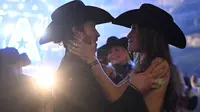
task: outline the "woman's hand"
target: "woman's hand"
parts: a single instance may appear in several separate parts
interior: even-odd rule
[[[71,40],[67,46],[68,51],[76,55],[78,55],[78,56],[89,64],[90,63],[96,59],[95,57],[96,47],[96,43],[94,43],[94,42],[90,44],[86,44],[83,40],[79,40],[75,39],[77,40],[72,41]]]

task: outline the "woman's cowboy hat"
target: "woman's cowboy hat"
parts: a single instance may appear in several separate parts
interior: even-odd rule
[[[113,47],[116,46],[120,46],[126,49],[127,49],[128,45],[128,38],[125,37],[121,38],[120,39],[114,36],[112,36],[108,38],[106,44],[100,47],[97,51],[97,57],[103,56],[107,56],[108,55],[108,51]],[[132,58],[132,56],[130,55],[131,60]]]
[[[114,19],[108,12],[100,8],[91,6],[86,6],[83,2],[79,1],[72,1],[70,2],[65,4],[56,9],[51,15],[52,21],[48,26],[46,30],[46,35],[40,39],[39,43],[42,44],[49,43],[47,42],[56,41],[53,39],[57,38],[56,39],[64,36],[68,27],[68,29],[72,28],[72,26],[83,24],[85,22],[90,20],[95,22],[96,24],[100,24],[110,22]]]
[[[170,44],[176,47],[181,48],[185,48],[186,46],[186,40],[184,34],[181,29],[177,26],[173,19],[173,18],[170,14],[163,10],[153,5],[149,4],[142,4],[140,8],[138,9],[128,11],[120,15],[115,19],[111,22],[114,24],[115,24],[126,27],[131,28],[132,25],[143,25],[143,26],[152,28],[159,32],[163,34],[168,42],[168,44]]]

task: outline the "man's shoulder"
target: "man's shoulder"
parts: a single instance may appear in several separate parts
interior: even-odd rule
[[[76,73],[80,74],[79,73],[83,74],[84,73],[91,72],[91,71],[88,64],[76,56],[72,55],[68,55],[64,56],[59,67],[58,71],[62,71],[66,73],[70,72],[71,73]]]

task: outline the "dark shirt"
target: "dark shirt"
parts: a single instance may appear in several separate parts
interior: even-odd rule
[[[108,107],[106,110],[106,112],[148,112],[148,110],[143,98],[143,96],[140,92],[133,88],[129,86],[127,88],[119,99],[120,100],[118,100],[109,106]]]
[[[103,112],[105,107],[109,104],[100,86],[93,76],[92,72],[88,64],[86,63],[76,56],[71,54],[66,54],[63,59],[58,70],[57,82],[55,90],[56,100],[55,107],[55,111],[58,112]]]
[[[113,65],[114,69],[116,73],[116,76],[114,77],[110,77],[112,81],[116,84],[119,84],[123,79],[127,78],[128,75],[132,72],[134,68],[132,64],[131,63],[128,63],[123,65],[116,64],[118,65]]]

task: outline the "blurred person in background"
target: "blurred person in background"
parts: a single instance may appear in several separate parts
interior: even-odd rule
[[[18,50],[14,48],[10,47],[6,47],[8,48],[1,49],[0,52],[0,60],[1,64],[0,69],[0,87],[2,91],[0,93],[0,111],[3,112],[39,112],[43,109],[42,96],[37,89],[34,84],[34,80],[32,77],[22,74],[22,67],[29,65],[31,62],[26,53],[19,54]]]
[[[97,57],[99,57],[98,55],[101,54],[105,54],[105,58],[104,59],[108,61],[111,64],[109,65],[107,64],[105,69],[103,70],[107,69],[108,70],[107,74],[115,84],[118,84],[130,74],[133,70],[133,63],[131,59],[132,57],[129,53],[127,49],[128,47],[128,39],[125,37],[118,39],[118,38],[114,36],[107,38],[107,42],[106,44],[102,46],[97,50]],[[113,71],[109,73],[108,73],[109,71]],[[100,53],[100,52],[104,52],[105,53]],[[102,66],[103,68],[103,65]]]
[[[192,87],[197,90],[198,95],[200,96],[200,81],[198,77],[197,77],[195,73],[194,75],[192,75],[190,79]]]
[[[180,104],[180,108],[181,108],[180,112],[196,112],[196,108],[198,104],[198,100],[197,91],[195,91],[194,87],[193,89],[191,85],[190,78],[188,76],[184,76],[184,83],[185,89],[184,94],[181,99]]]
[[[0,50],[1,66],[1,72],[4,73],[15,75],[23,74],[22,73],[22,67],[26,66],[30,64],[31,64],[31,60],[29,58],[26,53],[19,54],[18,50],[15,48],[11,47],[7,47],[5,48]]]
[[[200,86],[200,82],[198,77],[197,77],[195,73],[194,75],[192,75],[190,79],[192,87],[194,87],[195,88]]]

